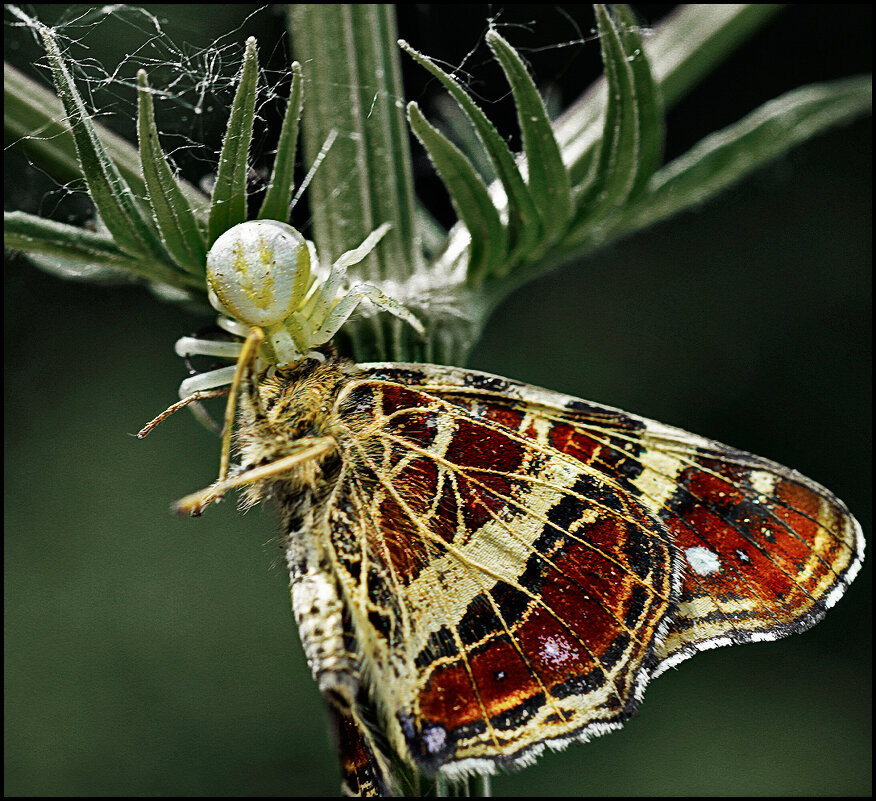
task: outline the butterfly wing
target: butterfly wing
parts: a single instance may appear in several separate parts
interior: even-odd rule
[[[348,385],[337,400],[342,469],[324,506],[323,525],[341,595],[346,600],[361,662],[393,747],[427,773],[492,772],[497,765],[523,765],[547,745],[557,747],[617,728],[633,713],[653,659],[653,642],[666,634],[667,618],[679,599],[681,566],[667,528],[651,509],[609,473],[542,442],[511,419],[485,413],[450,393],[418,387],[411,375],[373,373]]]
[[[706,648],[754,640],[772,640],[814,625],[841,596],[860,568],[865,544],[860,526],[842,502],[828,490],[797,472],[770,461],[663,424],[614,409],[487,374],[451,368],[422,365],[374,365],[374,375],[399,378],[490,419],[499,419],[533,435],[540,443],[581,460],[618,483],[648,507],[665,525],[682,557],[682,594],[664,639],[655,645],[654,675]]]
[[[368,377],[351,385],[340,401],[343,419],[351,421],[346,437],[345,472],[328,515],[340,582],[351,607],[363,662],[395,747],[428,773],[440,769],[450,775],[524,764],[546,746],[557,747],[616,728],[632,713],[649,677],[703,649],[750,640],[774,639],[815,624],[855,577],[864,552],[860,528],[841,501],[815,482],[772,462],[644,418],[486,374],[444,367],[392,364],[363,366]]]

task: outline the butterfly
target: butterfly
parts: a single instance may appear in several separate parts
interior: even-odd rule
[[[240,464],[206,489],[181,500],[177,509],[197,515],[231,488],[244,488],[244,506],[272,499],[280,509],[293,608],[307,662],[335,720],[344,791],[354,796],[395,793],[393,764],[451,779],[525,766],[546,748],[556,749],[617,729],[635,713],[649,680],[701,650],[735,643],[775,639],[814,625],[843,593],[860,568],[864,545],[860,527],[843,503],[822,486],[776,463],[630,413],[477,371],[428,364],[357,364],[325,348],[283,369],[259,370],[256,354],[264,333],[254,327],[240,356],[228,406],[238,419],[234,442]]]

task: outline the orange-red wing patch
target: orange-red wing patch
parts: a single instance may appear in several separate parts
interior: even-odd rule
[[[592,466],[639,498],[663,520],[683,557],[680,605],[670,620],[667,638],[658,646],[659,670],[703,648],[753,639],[773,639],[815,624],[844,591],[859,569],[864,550],[860,528],[843,503],[825,488],[796,472],[770,461],[636,415],[496,377],[446,368],[425,368],[419,382],[447,400],[495,419],[509,421],[512,414],[525,414],[527,434]],[[406,370],[405,379],[411,383],[415,377]]]
[[[328,711],[333,724],[342,782],[342,791],[344,796],[367,797],[384,796],[390,794],[387,774],[381,767],[381,762],[374,750],[373,739],[362,722],[349,710],[344,710],[333,704],[328,704]]]

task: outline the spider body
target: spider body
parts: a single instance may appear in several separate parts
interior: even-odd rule
[[[422,334],[423,326],[413,314],[374,285],[363,283],[347,284],[346,270],[366,257],[390,229],[385,223],[369,235],[358,247],[343,254],[328,267],[321,267],[315,246],[290,225],[272,220],[255,220],[234,226],[216,240],[207,255],[207,278],[211,303],[221,315],[218,319],[218,326],[245,339],[253,325],[263,329],[264,337],[259,348],[260,366],[292,367],[305,357],[323,358],[316,348],[329,342],[362,302],[366,301],[404,320]],[[237,358],[241,352],[240,344],[183,337],[177,342],[176,351],[180,356],[203,355]],[[194,376],[182,382],[179,393],[182,398],[231,383],[236,369],[233,365]]]

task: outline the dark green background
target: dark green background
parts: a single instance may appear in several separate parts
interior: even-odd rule
[[[131,434],[174,398],[184,370],[171,344],[204,322],[133,288],[104,288],[55,280],[18,258],[6,267],[5,794],[12,795],[335,795],[338,781],[318,695],[300,652],[270,509],[239,515],[231,502],[210,509],[200,520],[176,519],[167,511],[171,501],[210,482],[217,472],[218,442],[182,413],[140,443]],[[707,205],[524,288],[499,309],[469,365],[614,405],[704,434],[795,467],[838,493],[871,532],[870,415],[870,125],[864,121],[812,141]],[[849,592],[816,630],[783,641],[703,653],[655,682],[646,695],[641,715],[620,732],[542,759],[518,775],[494,780],[495,795],[868,795],[871,791],[871,573],[868,563]],[[777,94],[807,82],[870,70],[869,7],[789,8],[670,117],[670,156]],[[498,7],[441,5],[405,10],[400,33],[423,51],[456,63],[475,46]],[[541,80],[558,82],[567,101],[597,74],[597,42],[528,54]],[[166,26],[175,41],[201,44],[237,26],[250,6],[148,7],[154,14],[182,16]],[[504,12],[499,21],[533,23],[504,31],[512,42],[530,49],[578,37],[559,8],[523,6]],[[481,46],[467,63],[484,104],[494,101],[504,132],[513,131],[502,87]],[[108,64],[146,37],[108,22],[88,46],[108,45]],[[6,203],[28,204],[21,194],[41,183],[13,156],[6,165]],[[267,55],[283,20],[264,10],[232,36],[240,43],[254,31]],[[27,32],[7,28],[7,57],[31,60]],[[427,104],[435,89],[412,70],[408,95]],[[593,23],[587,6],[566,8],[586,32]],[[435,189],[421,155],[423,193]],[[649,21],[657,20],[667,7],[642,7]],[[58,7],[40,6],[41,18],[56,20]],[[210,165],[194,163],[190,176],[197,179]],[[131,136],[131,119],[114,120]]]

